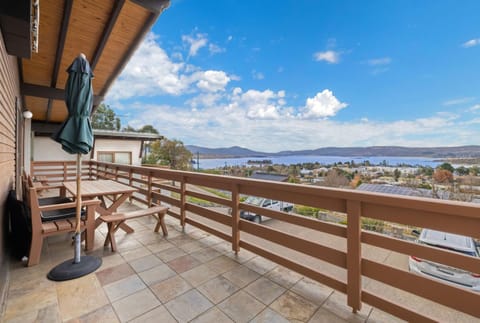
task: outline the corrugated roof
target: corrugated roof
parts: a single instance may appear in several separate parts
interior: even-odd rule
[[[254,179],[267,180],[271,181],[284,182],[288,180],[288,175],[284,175],[280,174],[270,173],[254,172],[251,176],[250,178]]]
[[[410,196],[424,197],[428,197],[432,198],[433,196],[432,190],[425,189],[419,188],[413,188],[401,186],[392,185],[384,184],[371,184],[363,183],[356,189],[362,191],[381,193],[397,195]],[[448,199],[450,193],[443,191],[436,191],[440,199]]]

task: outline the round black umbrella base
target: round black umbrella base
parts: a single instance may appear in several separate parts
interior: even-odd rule
[[[74,259],[70,259],[60,264],[55,267],[47,274],[47,278],[54,281],[62,281],[69,280],[81,277],[90,273],[94,271],[100,267],[103,261],[100,258],[91,256],[81,256],[81,259],[79,263],[74,263]]]

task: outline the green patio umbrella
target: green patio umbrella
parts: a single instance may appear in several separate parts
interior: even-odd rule
[[[68,111],[68,117],[62,125],[58,132],[52,138],[62,145],[63,150],[71,154],[77,154],[77,168],[76,175],[77,187],[75,241],[75,250],[74,259],[63,262],[49,272],[48,278],[54,280],[67,280],[83,276],[97,269],[101,264],[101,260],[96,257],[86,256],[80,257],[81,233],[80,225],[81,221],[81,155],[89,153],[93,146],[93,134],[90,122],[90,116],[93,105],[93,94],[92,83],[93,73],[87,60],[84,54],[80,54],[73,62],[67,70],[69,74],[65,88],[65,100]]]

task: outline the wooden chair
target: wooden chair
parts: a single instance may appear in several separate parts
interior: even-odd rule
[[[75,231],[75,226],[76,202],[72,202],[56,204],[49,204],[39,203],[37,191],[45,188],[28,186],[26,199],[30,208],[31,218],[32,239],[27,266],[35,265],[39,263],[43,243],[43,239],[52,235],[62,234]],[[81,228],[85,233],[85,247],[87,251],[93,250],[95,227],[95,209],[101,202],[97,200],[86,200],[82,202],[82,206],[85,210],[81,222]]]

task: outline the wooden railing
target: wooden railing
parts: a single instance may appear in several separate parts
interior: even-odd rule
[[[375,253],[366,250],[394,252],[408,256],[412,255],[476,273],[480,273],[480,259],[432,247],[361,229],[361,218],[366,217],[408,226],[423,227],[480,238],[480,206],[459,202],[400,196],[326,188],[171,170],[123,165],[91,161],[84,169],[85,177],[113,179],[138,188],[138,192],[131,198],[146,205],[165,203],[170,205],[169,215],[178,219],[181,225],[192,225],[231,243],[233,251],[238,252],[243,248],[346,294],[348,306],[355,312],[360,310],[363,302],[408,321],[435,321],[435,311],[424,313],[425,307],[416,306],[417,296],[471,315],[480,319],[480,294],[409,273],[406,267],[385,264]],[[269,210],[242,203],[240,197],[246,194],[344,213],[348,219],[346,226],[284,212]],[[70,178],[70,171],[64,162],[33,162],[33,176],[37,176],[40,166],[50,169],[41,173],[51,179],[57,179],[60,172],[65,171],[65,178]],[[281,221],[284,225],[280,227],[260,225],[240,218],[240,210],[251,211]],[[387,296],[396,294],[382,292],[387,289],[408,293],[406,297]],[[292,226],[303,227],[307,234],[301,235],[291,233]],[[223,192],[223,196],[207,194],[209,188]],[[198,201],[206,201],[216,207],[205,207]]]

